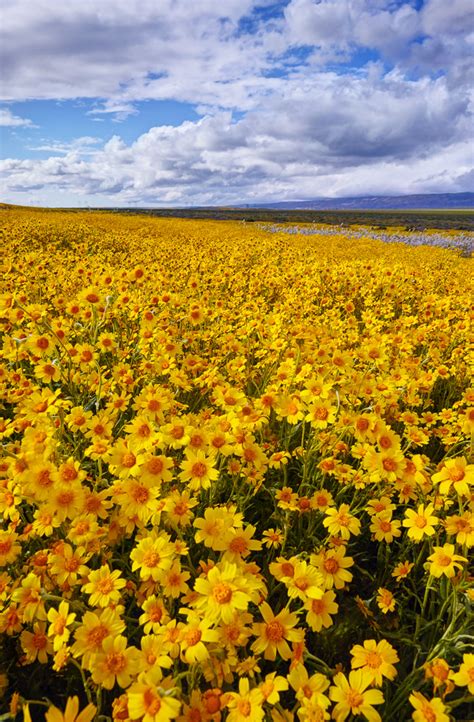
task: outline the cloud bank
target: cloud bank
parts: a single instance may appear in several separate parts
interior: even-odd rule
[[[191,4],[187,0],[67,1],[58,4],[48,0],[5,2],[0,2],[3,24],[0,37],[0,59],[5,69],[2,96],[6,104],[0,116],[0,124],[26,129],[34,123],[15,113],[15,103],[42,100],[84,103],[84,113],[96,119],[112,117],[132,129],[143,103],[170,100],[191,105],[201,117],[175,125],[152,124],[128,143],[121,138],[120,125],[113,137],[76,138],[68,144],[58,137],[36,147],[52,149],[46,159],[8,157],[0,163],[7,198],[24,202],[30,196],[45,202],[64,197],[76,203],[175,205],[251,202],[345,194],[456,191],[472,189],[472,54],[474,9],[470,1],[389,2],[385,0],[294,0],[279,3],[248,0],[205,0]]]

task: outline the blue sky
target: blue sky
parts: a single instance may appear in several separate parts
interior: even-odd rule
[[[456,192],[473,189],[473,132],[472,34],[474,7],[471,0],[414,0],[410,2],[383,0],[181,0],[35,0],[0,0],[1,123],[0,197],[2,201],[56,206],[225,204],[373,193]]]

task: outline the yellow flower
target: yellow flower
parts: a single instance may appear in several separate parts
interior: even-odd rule
[[[322,574],[313,566],[302,560],[298,560],[295,565],[294,570],[294,574],[285,581],[290,599],[299,598],[304,602],[308,599],[322,599],[324,582]]]
[[[172,667],[173,663],[169,655],[163,653],[163,647],[161,637],[155,634],[143,636],[140,641],[140,647],[137,665],[141,672],[147,672],[156,667],[164,668],[168,668]]]
[[[224,551],[227,543],[227,539],[229,528],[233,526],[234,519],[234,515],[230,513],[228,509],[220,507],[207,507],[204,513],[204,517],[200,517],[194,520],[193,525],[197,530],[194,538],[197,543],[202,543],[207,547],[217,551]]]
[[[407,577],[414,565],[414,564],[407,560],[396,565],[393,570],[392,575],[399,583],[403,579]]]
[[[307,599],[304,605],[307,612],[306,617],[306,621],[311,630],[319,633],[323,627],[326,628],[330,627],[333,623],[331,615],[337,614],[339,608],[337,603],[335,602],[336,596],[332,590],[327,590],[320,599]]]
[[[432,476],[432,480],[434,484],[439,484],[439,490],[442,495],[448,495],[452,485],[459,496],[469,497],[470,492],[469,486],[474,484],[474,464],[467,465],[467,460],[463,457],[458,457],[444,461],[440,471]]]
[[[400,525],[400,521],[391,519],[391,511],[387,511],[372,516],[372,522],[370,525],[370,530],[374,535],[375,541],[384,541],[389,544],[393,542],[394,538],[401,536]]]
[[[147,454],[139,475],[140,480],[160,487],[162,484],[172,480],[173,476],[171,469],[173,469],[173,459],[163,455],[155,455]]]
[[[145,581],[151,578],[154,582],[159,580],[164,570],[169,569],[173,563],[174,547],[168,534],[162,532],[156,536],[146,536],[138,542],[137,546],[130,552],[130,558],[132,561],[132,571],[139,569],[140,578]]]
[[[409,696],[410,703],[415,709],[412,715],[412,720],[415,722],[450,722],[450,718],[446,712],[446,708],[441,699],[435,698],[428,700],[419,692],[415,692]]]
[[[219,637],[218,631],[210,628],[214,621],[207,619],[202,619],[197,615],[190,612],[188,615],[187,623],[182,626],[180,633],[180,640],[181,658],[188,664],[200,663],[209,658],[209,652],[206,644],[218,641]]]
[[[160,630],[161,624],[169,621],[169,616],[162,600],[153,594],[148,596],[142,605],[143,612],[139,618],[139,624],[143,625],[145,634],[156,633]]]
[[[403,521],[403,526],[408,528],[407,536],[415,542],[421,541],[426,536],[431,536],[435,534],[435,528],[439,521],[438,517],[433,515],[434,505],[430,503],[425,507],[423,504],[419,505],[417,511],[409,509],[405,512],[405,518]]]
[[[252,645],[252,650],[257,654],[263,654],[265,659],[275,661],[277,654],[284,660],[288,660],[291,656],[291,651],[287,641],[296,642],[302,642],[304,638],[304,630],[294,628],[298,622],[298,618],[296,614],[291,612],[286,607],[275,616],[269,604],[264,601],[259,608],[264,620],[264,623],[257,623],[253,625],[253,633],[257,638]]]
[[[187,450],[186,455],[181,464],[181,471],[178,477],[183,481],[187,482],[190,489],[196,491],[209,488],[212,482],[216,480],[219,476],[219,471],[215,467],[215,458],[206,456],[203,451],[194,452]]]
[[[324,709],[329,706],[330,702],[328,698],[324,693],[329,686],[329,681],[325,676],[319,673],[315,673],[310,676],[305,666],[300,663],[295,666],[291,666],[291,668],[287,678],[292,688],[296,694],[296,699],[302,702],[306,699],[312,699]]]
[[[334,423],[337,412],[337,406],[332,405],[329,400],[314,400],[309,406],[307,415],[305,417],[305,421],[309,422],[314,429],[326,429],[329,425]]]
[[[446,577],[451,578],[455,576],[457,569],[461,569],[463,563],[467,563],[468,560],[464,557],[454,553],[455,546],[447,543],[442,546],[434,546],[434,552],[429,556],[427,561],[431,563],[428,566],[430,574],[435,577],[440,577],[444,574]]]
[[[138,681],[131,685],[127,692],[127,697],[128,715],[131,720],[141,720],[141,722],[166,722],[177,717],[180,711],[181,703],[169,694],[169,689],[163,689],[163,683],[160,670],[155,669],[140,676]]]
[[[89,669],[93,656],[102,650],[102,643],[108,636],[113,637],[121,634],[125,628],[125,624],[114,610],[107,608],[98,613],[86,611],[82,618],[81,623],[74,632],[75,641],[71,647],[71,651],[74,657],[82,657],[82,667]]]
[[[21,546],[18,542],[18,535],[14,532],[0,530],[0,567],[5,567],[8,565],[13,563],[21,553]]]
[[[230,700],[227,704],[229,711],[227,718],[227,722],[260,722],[264,717],[264,711],[262,707],[264,699],[262,691],[257,687],[250,689],[249,678],[241,678],[239,681],[239,693],[230,693]]]
[[[340,547],[333,549],[325,550],[311,557],[311,561],[319,570],[323,577],[325,589],[330,589],[334,587],[337,589],[343,589],[344,585],[352,580],[353,575],[347,569],[354,564],[352,557],[346,557],[344,547]]]
[[[89,703],[79,714],[79,700],[77,696],[72,697],[68,697],[64,712],[53,706],[46,713],[46,722],[91,722],[95,715],[96,711],[95,705]]]
[[[262,542],[252,538],[256,530],[253,525],[249,524],[243,529],[239,529],[231,528],[226,537],[224,554],[223,559],[232,562],[238,562],[242,559],[247,557],[251,551],[259,551],[262,547]]]
[[[120,635],[115,637],[108,637],[103,641],[102,650],[93,656],[90,667],[93,681],[98,684],[109,690],[117,683],[121,688],[127,688],[130,684],[132,677],[136,675],[137,671],[137,664],[139,657],[139,651],[134,647],[127,647],[127,637]]]
[[[263,532],[262,537],[263,543],[268,549],[280,547],[282,543],[284,538],[284,534],[282,530],[273,528],[269,528]]]
[[[33,626],[33,632],[25,630],[20,634],[20,641],[22,648],[25,653],[27,663],[32,663],[37,659],[42,664],[46,664],[48,660],[48,655],[52,654],[53,650],[53,646],[51,641],[46,634],[46,627],[44,622],[35,622]]]
[[[445,521],[445,527],[448,535],[456,535],[456,542],[459,544],[470,548],[474,546],[474,514],[470,511],[466,511],[461,515],[455,515],[447,517]]]
[[[58,651],[62,646],[68,642],[70,635],[70,631],[68,627],[74,620],[77,614],[73,613],[69,613],[69,604],[63,600],[59,606],[58,610],[51,608],[48,612],[47,618],[50,623],[48,631],[49,636],[53,638],[53,647],[54,651]]]
[[[215,620],[222,620],[225,624],[231,621],[236,610],[245,611],[252,600],[250,580],[242,576],[237,565],[223,562],[209,570],[206,578],[201,577],[196,580],[194,589],[199,595],[195,603],[196,607]]]
[[[109,458],[110,470],[121,479],[131,476],[138,476],[145,459],[143,453],[135,452],[127,443],[125,439],[119,439],[112,449]]]
[[[346,504],[342,504],[338,509],[332,508],[328,508],[326,511],[326,517],[323,522],[323,524],[328,530],[331,535],[340,535],[343,540],[348,540],[352,534],[356,536],[360,534],[361,524],[360,520],[349,512],[350,507]]]
[[[460,666],[459,671],[451,677],[457,686],[467,686],[470,694],[474,694],[474,654],[468,653],[463,654],[463,661]]]
[[[111,602],[115,603],[119,602],[121,596],[119,590],[126,586],[126,581],[122,578],[120,570],[114,570],[112,573],[108,565],[103,565],[97,570],[92,571],[89,575],[88,582],[84,587],[84,592],[90,595],[89,602],[92,606],[107,607]]]
[[[425,679],[431,679],[433,683],[435,693],[439,687],[445,686],[445,688],[443,696],[450,693],[454,689],[454,685],[452,681],[453,673],[445,659],[440,658],[436,658],[424,665],[425,675]]]
[[[372,675],[362,670],[355,670],[350,672],[348,678],[341,672],[337,673],[332,680],[334,684],[329,691],[329,695],[330,699],[336,702],[332,715],[336,722],[342,722],[351,714],[355,716],[362,715],[371,722],[383,722],[379,714],[372,705],[378,705],[384,703],[384,698],[382,692],[378,690],[372,689],[367,690],[372,680]]]
[[[394,664],[398,662],[399,658],[397,652],[386,640],[382,640],[378,643],[374,639],[364,641],[363,645],[355,645],[351,648],[350,652],[352,656],[351,665],[352,669],[362,668],[363,671],[371,675],[371,681],[377,686],[382,686],[383,676],[390,680],[394,679],[397,673]]]
[[[22,620],[27,623],[35,620],[46,620],[47,616],[41,591],[41,580],[31,571],[27,576],[22,579],[20,587],[14,590],[12,594],[12,600],[19,603],[19,607],[22,615]]]
[[[279,693],[288,690],[289,686],[288,682],[283,676],[276,676],[277,672],[274,672],[266,675],[264,680],[259,685],[261,691],[265,702],[269,704],[273,705],[279,702],[280,697]]]
[[[396,601],[391,591],[382,587],[378,589],[377,599],[377,603],[379,607],[384,614],[388,613],[390,611],[394,611],[396,605]]]
[[[127,435],[127,446],[134,451],[142,451],[151,449],[157,444],[158,438],[158,434],[155,430],[154,422],[144,415],[138,414],[123,428]]]

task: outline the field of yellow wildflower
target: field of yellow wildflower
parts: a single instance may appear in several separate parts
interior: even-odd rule
[[[2,215],[1,362],[0,554],[1,720],[185,722],[314,722],[329,720],[444,722],[470,718],[474,702],[473,591],[468,559],[474,542],[473,483],[474,385],[472,371],[472,260],[451,249],[383,242],[360,228],[356,239],[337,232],[325,235],[290,234],[242,223],[162,219],[108,214],[3,210]]]

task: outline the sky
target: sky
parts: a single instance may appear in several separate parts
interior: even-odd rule
[[[474,187],[473,79],[474,3],[468,0],[189,0],[0,0],[0,174],[0,201],[43,206],[174,206],[225,205],[328,197],[473,191]]]

